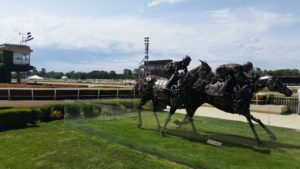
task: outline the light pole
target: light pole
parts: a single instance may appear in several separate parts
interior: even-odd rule
[[[148,70],[148,64],[149,54],[148,56],[149,52],[149,37],[145,37],[144,39],[145,45],[145,64],[146,62],[145,69],[145,78],[147,76]]]

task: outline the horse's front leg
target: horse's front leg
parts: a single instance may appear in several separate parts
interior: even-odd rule
[[[252,131],[256,139],[258,145],[262,144],[262,142],[258,136],[256,131],[255,128],[255,127],[251,120],[251,115],[250,114],[245,116]]]
[[[139,102],[138,113],[138,120],[137,127],[140,128],[141,128],[142,124],[141,111],[143,105],[145,104],[146,100],[146,99],[142,97],[140,103]]]
[[[161,135],[163,136],[164,135],[167,124],[170,122],[171,118],[171,117],[175,112],[177,109],[177,108],[172,106],[170,109],[168,116],[163,127],[160,132]]]
[[[267,133],[272,140],[276,140],[276,137],[274,133],[266,126],[264,124],[261,120],[256,118],[251,115],[250,114],[251,119],[258,123]]]

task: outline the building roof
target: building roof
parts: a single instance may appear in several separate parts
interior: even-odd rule
[[[0,44],[0,51],[5,51],[3,50],[11,51],[24,54],[29,54],[34,50],[31,50],[29,46],[24,45],[10,44]]]
[[[148,63],[150,65],[162,65],[166,64],[170,62],[172,62],[172,60],[168,60],[170,59],[166,60],[149,60]],[[143,63],[145,64],[148,62],[146,61]]]

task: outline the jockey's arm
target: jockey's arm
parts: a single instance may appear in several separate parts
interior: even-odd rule
[[[188,73],[188,70],[186,66],[183,70],[184,70],[184,73]]]

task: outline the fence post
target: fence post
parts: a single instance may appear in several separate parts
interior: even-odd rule
[[[99,101],[100,98],[100,89],[98,89],[98,96],[97,97]]]
[[[10,89],[8,89],[8,100],[11,100]]]
[[[34,100],[34,96],[33,89],[31,89],[31,92],[32,100]]]
[[[119,89],[117,89],[117,101],[119,98]]]
[[[80,89],[78,89],[77,94],[77,100],[79,100],[80,96],[79,98],[80,94]]]
[[[56,100],[56,89],[54,89],[54,100]]]

